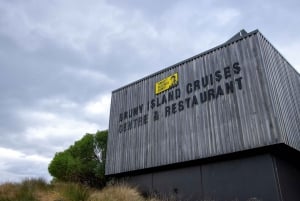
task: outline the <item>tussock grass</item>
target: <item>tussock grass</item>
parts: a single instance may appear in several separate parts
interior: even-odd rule
[[[54,190],[62,197],[61,200],[66,201],[88,201],[89,198],[91,193],[91,189],[83,185],[75,183],[66,183],[58,182],[54,184]]]
[[[0,185],[0,201],[160,201],[159,199],[154,197],[150,198],[144,198],[138,190],[125,184],[120,184],[112,185],[108,186],[101,190],[89,188],[83,185],[75,183],[55,182],[49,185],[44,179],[38,178],[40,179],[26,179],[20,183],[7,183]]]
[[[113,186],[108,186],[103,189],[103,190],[92,193],[92,194],[89,201],[145,201],[145,200],[136,188],[130,187],[126,185],[117,185]]]
[[[57,198],[51,195],[52,194],[56,194],[51,192],[51,187],[44,179],[40,178],[36,179],[27,179],[23,180],[21,183],[12,183],[8,182],[1,185],[0,186],[0,201],[48,201],[56,199]]]
[[[40,185],[43,183],[42,180],[34,180],[26,179],[20,183],[6,183],[0,186],[0,201],[37,201],[37,200],[34,194],[35,189],[40,188]]]
[[[125,184],[116,184],[107,186],[101,190],[97,189],[93,189],[86,186],[80,184],[74,183],[53,182],[52,184],[48,184],[44,179],[38,178],[40,179],[26,179],[20,183],[7,183],[0,185],[0,201],[174,201],[171,197],[162,199],[154,195],[147,198],[143,197],[138,189]]]
[[[19,190],[19,186],[17,184],[11,183],[6,183],[0,186],[0,201],[10,201],[14,199],[17,194],[17,193]]]

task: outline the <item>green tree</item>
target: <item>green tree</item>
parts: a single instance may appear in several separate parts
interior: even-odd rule
[[[67,149],[65,151],[56,153],[49,165],[48,168],[49,173],[55,178],[63,181],[78,182],[90,185],[91,186],[103,186],[105,183],[105,163],[106,151],[107,139],[108,131],[97,131],[97,134],[85,134],[81,139],[77,141]]]
[[[106,154],[107,148],[107,142],[108,132],[106,131],[98,131],[95,136],[94,141],[94,150],[97,157],[100,162],[101,163],[97,163],[95,170],[97,177],[101,179],[104,179],[105,171]]]

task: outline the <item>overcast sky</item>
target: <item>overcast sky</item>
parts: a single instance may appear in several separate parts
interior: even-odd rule
[[[212,0],[110,0],[0,0],[0,183],[6,181],[18,181],[30,177],[42,177],[51,180],[47,167],[56,152],[63,151],[86,133],[94,133],[108,128],[108,123],[111,91],[131,82],[223,43],[243,28],[248,32],[258,29],[296,69],[300,72],[300,0],[282,0],[220,1]]]

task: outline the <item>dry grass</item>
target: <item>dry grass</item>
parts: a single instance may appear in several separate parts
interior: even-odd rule
[[[147,198],[143,197],[137,188],[130,186],[126,184],[114,184],[116,185],[111,185],[106,187],[100,191],[94,191],[91,195],[89,200],[87,201],[174,201],[170,199],[164,199],[162,200],[155,196],[154,195]]]
[[[112,186],[108,186],[101,190],[93,189],[87,187],[79,184],[71,183],[67,183],[57,182],[52,184],[48,184],[42,179],[27,179],[19,183],[7,183],[0,185],[0,201],[161,201],[154,197],[146,199],[140,193],[137,189],[124,184],[122,185],[120,184]]]
[[[27,179],[19,183],[7,183],[0,185],[0,201],[174,201],[175,199],[170,198],[160,199],[156,196],[152,196],[149,198],[144,198],[137,189],[138,188],[131,187],[125,184],[117,184],[108,186],[101,190],[93,189],[87,187],[79,184],[71,183],[66,183],[56,182],[52,184],[48,184],[45,180],[41,179]],[[259,201],[259,199],[253,197],[246,201]],[[213,201],[211,200],[201,200],[204,201]]]
[[[62,197],[64,201],[88,201],[89,198],[92,190],[89,188],[80,184],[74,183],[63,183],[59,182],[54,184],[54,190]]]
[[[51,201],[62,200],[62,196],[58,193],[54,191],[38,191],[40,192],[36,192],[35,195],[37,200],[40,201]]]
[[[0,186],[0,201],[11,200],[15,198],[15,196],[19,191],[19,186],[18,184],[10,183],[6,183]]]
[[[93,193],[92,194],[89,201],[145,201],[145,200],[142,196],[137,190],[136,188],[133,188],[126,185],[117,185],[115,186],[110,186],[106,187],[101,191],[97,191]]]
[[[0,201],[38,201],[37,196],[38,198],[37,194],[48,190],[48,185],[46,181],[42,179],[26,179],[20,183],[7,183],[0,185]]]

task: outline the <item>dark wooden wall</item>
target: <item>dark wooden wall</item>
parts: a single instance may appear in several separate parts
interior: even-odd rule
[[[106,174],[109,175],[141,169],[182,162],[235,152],[278,143],[286,143],[300,151],[299,138],[299,102],[300,98],[299,93],[300,84],[299,75],[267,41],[258,31],[254,31],[243,38],[233,42],[222,45],[186,60],[131,84],[112,92],[106,170]],[[231,76],[226,79],[223,77],[219,82],[214,79],[213,84],[190,93],[186,89],[187,85],[207,75],[214,75],[218,71],[224,72],[224,68],[230,67]],[[155,83],[178,71],[179,84],[174,88],[155,96],[154,88]],[[217,90],[219,85],[224,91],[229,82],[234,82],[234,92],[222,95],[200,104],[200,94],[212,89]],[[180,89],[180,98],[149,110],[147,108],[147,102],[157,98],[161,100],[163,96]],[[147,115],[147,123],[134,128],[119,132],[120,125],[134,119]],[[127,111],[143,104],[143,110],[135,117],[120,121],[120,115]],[[184,110],[178,111],[179,101],[183,101],[187,98],[193,98],[194,94],[198,99],[198,103],[188,109],[186,104]],[[166,107],[172,108],[172,104],[176,104],[177,112],[166,116]],[[237,61],[241,69],[239,73],[235,73],[232,67]],[[159,115],[159,119],[155,121],[155,111]],[[237,83],[237,79],[241,80],[241,88]]]

